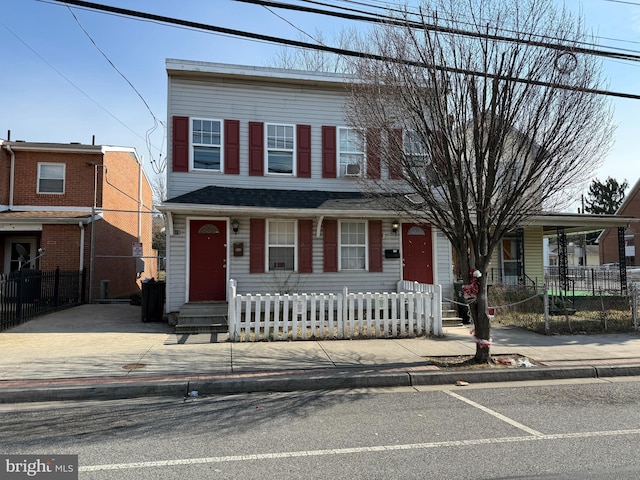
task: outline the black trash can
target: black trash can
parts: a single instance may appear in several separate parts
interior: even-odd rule
[[[42,274],[40,270],[23,268],[19,273],[19,283],[18,288],[20,293],[19,296],[19,301],[27,303],[32,303],[41,299]]]
[[[163,320],[166,287],[166,283],[152,280],[142,281],[141,317],[142,322],[159,321]]]
[[[462,320],[464,324],[471,324],[470,315],[468,305],[468,300],[465,298],[462,287],[463,287],[463,282],[454,282],[454,293],[457,311],[459,316]]]

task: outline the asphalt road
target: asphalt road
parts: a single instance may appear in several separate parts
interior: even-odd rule
[[[463,387],[432,387],[361,391],[299,392],[284,394],[250,394],[190,399],[185,402],[164,399],[7,405],[0,405],[0,452],[7,454],[79,454],[80,479],[338,479],[633,479],[640,477],[640,460],[637,455],[640,438],[640,377],[627,377],[616,379],[471,385]]]

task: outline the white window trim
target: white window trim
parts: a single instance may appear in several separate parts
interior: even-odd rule
[[[338,237],[338,271],[353,272],[369,272],[369,245],[368,222],[369,221],[353,219],[354,220],[339,220]],[[364,254],[364,269],[343,269],[342,264],[342,249],[343,245],[342,240],[342,228],[344,223],[361,223],[365,225],[365,241],[364,245],[365,249]],[[345,244],[345,246],[360,246],[362,245]]]
[[[271,122],[264,122],[264,176],[282,176],[289,177],[297,175],[297,129],[295,124],[291,124]],[[268,126],[275,126],[292,127],[293,131],[293,146],[291,150],[292,154],[292,173],[281,173],[269,172],[269,152],[270,150],[268,144]],[[288,151],[288,149],[274,149],[272,150],[281,151]]]
[[[290,272],[298,272],[298,220],[280,219],[266,219],[265,238],[265,273]],[[290,247],[292,245],[270,244],[269,239],[269,232],[271,224],[277,222],[289,222],[293,223],[294,233],[294,239],[293,243],[294,253],[294,270],[270,270],[269,257],[269,251],[270,247]]]
[[[360,152],[345,152],[343,153],[362,154],[362,163],[357,174],[347,174],[345,170],[343,174],[341,166],[341,157],[343,152],[340,147],[340,132],[345,130],[352,131],[358,131],[354,128],[341,126],[336,128],[336,158],[337,166],[336,166],[339,177],[348,178],[355,178],[362,177],[366,169],[367,162],[366,155],[367,148],[365,131],[359,130],[363,136],[362,145],[363,150]]]
[[[51,195],[61,195],[65,194],[66,188],[66,164],[59,162],[38,162],[37,171],[37,181],[36,190],[38,194]],[[62,166],[62,192],[56,192],[40,191],[41,170],[41,166],[49,165]]]
[[[221,119],[198,117],[189,117],[189,170],[200,172],[219,173],[224,173],[224,134],[225,136],[224,127],[224,121]],[[216,122],[220,123],[220,170],[197,168],[194,165],[194,146],[213,147],[216,145],[195,143],[193,141],[193,122],[196,120],[203,121]]]

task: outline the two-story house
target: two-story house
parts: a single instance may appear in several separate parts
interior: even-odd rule
[[[453,298],[452,248],[448,240],[438,229],[403,218],[361,192],[360,177],[382,178],[402,188],[401,180],[386,165],[382,140],[373,133],[359,134],[347,125],[344,108],[348,95],[344,75],[168,59],[168,151],[167,200],[159,208],[167,217],[167,312],[178,312],[186,303],[226,301],[228,280],[235,279],[239,293],[314,293],[340,292],[345,286],[354,292],[395,292],[399,280],[441,284],[444,298]],[[543,284],[543,236],[560,225],[576,229],[587,217],[568,214],[534,217],[496,253],[495,266],[501,270],[506,262],[515,277],[518,269]],[[621,220],[600,218],[596,220],[612,225]],[[525,262],[522,252],[530,251]]]
[[[87,269],[87,298],[94,300],[124,298],[140,292],[140,279],[157,276],[157,262],[152,251],[152,191],[135,149],[130,148],[80,144],[40,143],[20,141],[0,141],[0,262],[5,274],[21,268],[48,270],[80,271]],[[19,244],[27,252],[26,258],[20,255]]]
[[[395,212],[386,210],[361,193],[358,178],[362,175],[382,175],[395,182],[382,163],[374,141],[366,141],[346,125],[343,108],[347,93],[344,78],[340,75],[173,60],[167,60],[169,140],[167,199],[160,208],[167,215],[167,311],[176,313],[184,303],[226,300],[228,279],[236,279],[239,293],[340,292],[345,285],[352,291],[395,291],[399,279],[452,285],[451,248],[445,237],[430,226],[401,221]]]

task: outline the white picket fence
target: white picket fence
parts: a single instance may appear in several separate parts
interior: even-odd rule
[[[440,285],[422,285],[418,291],[383,293],[349,293],[347,287],[339,294],[293,294],[289,295],[267,294],[250,294],[238,295],[236,280],[229,280],[229,309],[228,314],[229,336],[232,341],[260,341],[372,338],[392,338],[411,337],[430,334],[442,335],[442,298]]]

